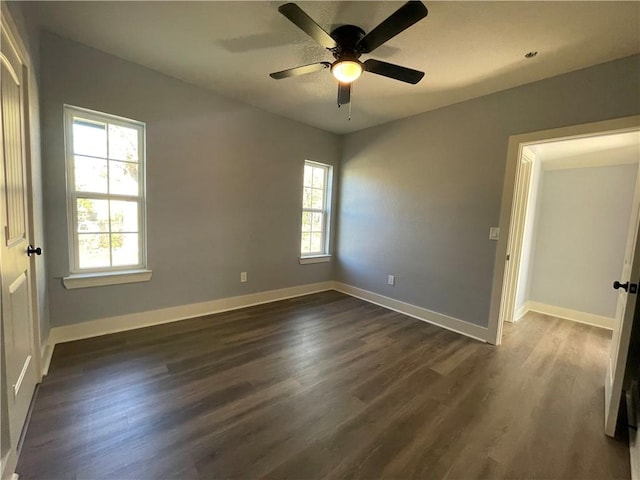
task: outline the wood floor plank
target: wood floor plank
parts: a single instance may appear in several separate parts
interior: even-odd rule
[[[537,314],[529,314],[516,325],[505,325],[503,346],[494,347],[336,292],[331,291],[214,315],[57,345],[48,375],[40,386],[17,469],[21,479],[174,479],[252,478],[291,479],[334,478],[505,479],[518,478],[601,479],[630,477],[626,441],[609,439],[603,433],[603,381],[610,339],[607,331]]]

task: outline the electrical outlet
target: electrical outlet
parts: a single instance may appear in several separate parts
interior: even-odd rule
[[[489,238],[491,240],[499,240],[499,235],[500,231],[499,227],[490,227],[490,231]]]
[[[241,272],[240,275],[240,280],[242,283],[247,282],[247,272]]]
[[[395,276],[393,275],[388,275],[388,279],[387,281],[388,285],[395,285]]]

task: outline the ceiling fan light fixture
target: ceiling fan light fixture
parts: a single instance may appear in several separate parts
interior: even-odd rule
[[[331,70],[332,73],[337,80],[343,83],[350,83],[359,78],[363,71],[362,64],[356,60],[339,60],[332,65]]]

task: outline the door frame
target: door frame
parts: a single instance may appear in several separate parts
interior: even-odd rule
[[[520,259],[520,245],[514,245],[516,239],[521,237],[524,226],[524,211],[519,203],[523,195],[525,173],[522,167],[523,150],[527,145],[544,143],[575,138],[580,138],[640,130],[640,114],[615,119],[509,136],[508,149],[500,213],[499,227],[501,232],[508,232],[508,235],[500,235],[496,249],[487,338],[488,343],[501,345],[504,322],[508,314],[506,305],[514,300],[511,296],[515,295],[514,283],[517,279]],[[508,255],[513,251],[516,255],[509,258]]]
[[[38,128],[33,122],[31,106],[37,104],[37,98],[34,94],[37,87],[33,75],[31,58],[17,26],[6,4],[2,1],[0,11],[0,25],[17,53],[23,66],[23,103],[24,107],[23,118],[25,175],[26,221],[27,235],[30,244],[35,245],[36,218],[34,200],[35,183],[34,174],[34,157],[38,157],[39,148],[33,130]],[[36,257],[32,256],[29,262],[31,300],[30,304],[32,341],[32,356],[38,383],[42,380],[43,366],[43,356],[40,323],[39,289],[36,262]],[[9,450],[4,458],[0,458],[0,478],[13,474],[17,461],[17,445],[20,439],[10,438]],[[1,398],[0,407],[3,411],[0,415],[9,414],[7,398]],[[0,369],[5,370],[5,361],[2,354],[0,358]],[[7,384],[5,392],[10,391]]]
[[[504,286],[501,301],[499,316],[501,322],[507,321],[512,323],[517,321],[515,308],[518,290],[518,282],[522,257],[522,250],[525,234],[526,217],[528,210],[535,157],[523,147],[520,153],[516,175],[510,228],[507,246],[508,261],[504,276]]]

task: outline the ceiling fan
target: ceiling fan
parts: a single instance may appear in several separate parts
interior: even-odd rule
[[[428,15],[427,7],[420,1],[409,1],[367,34],[360,27],[353,25],[343,25],[336,28],[329,34],[294,3],[288,3],[279,7],[278,11],[318,43],[332,53],[335,59],[334,63],[320,62],[271,73],[270,76],[276,80],[310,73],[329,68],[338,82],[338,106],[350,103],[351,85],[364,71],[412,84],[417,84],[424,76],[424,72],[373,59],[369,59],[363,62],[358,61],[361,55],[370,53],[383,44]]]

